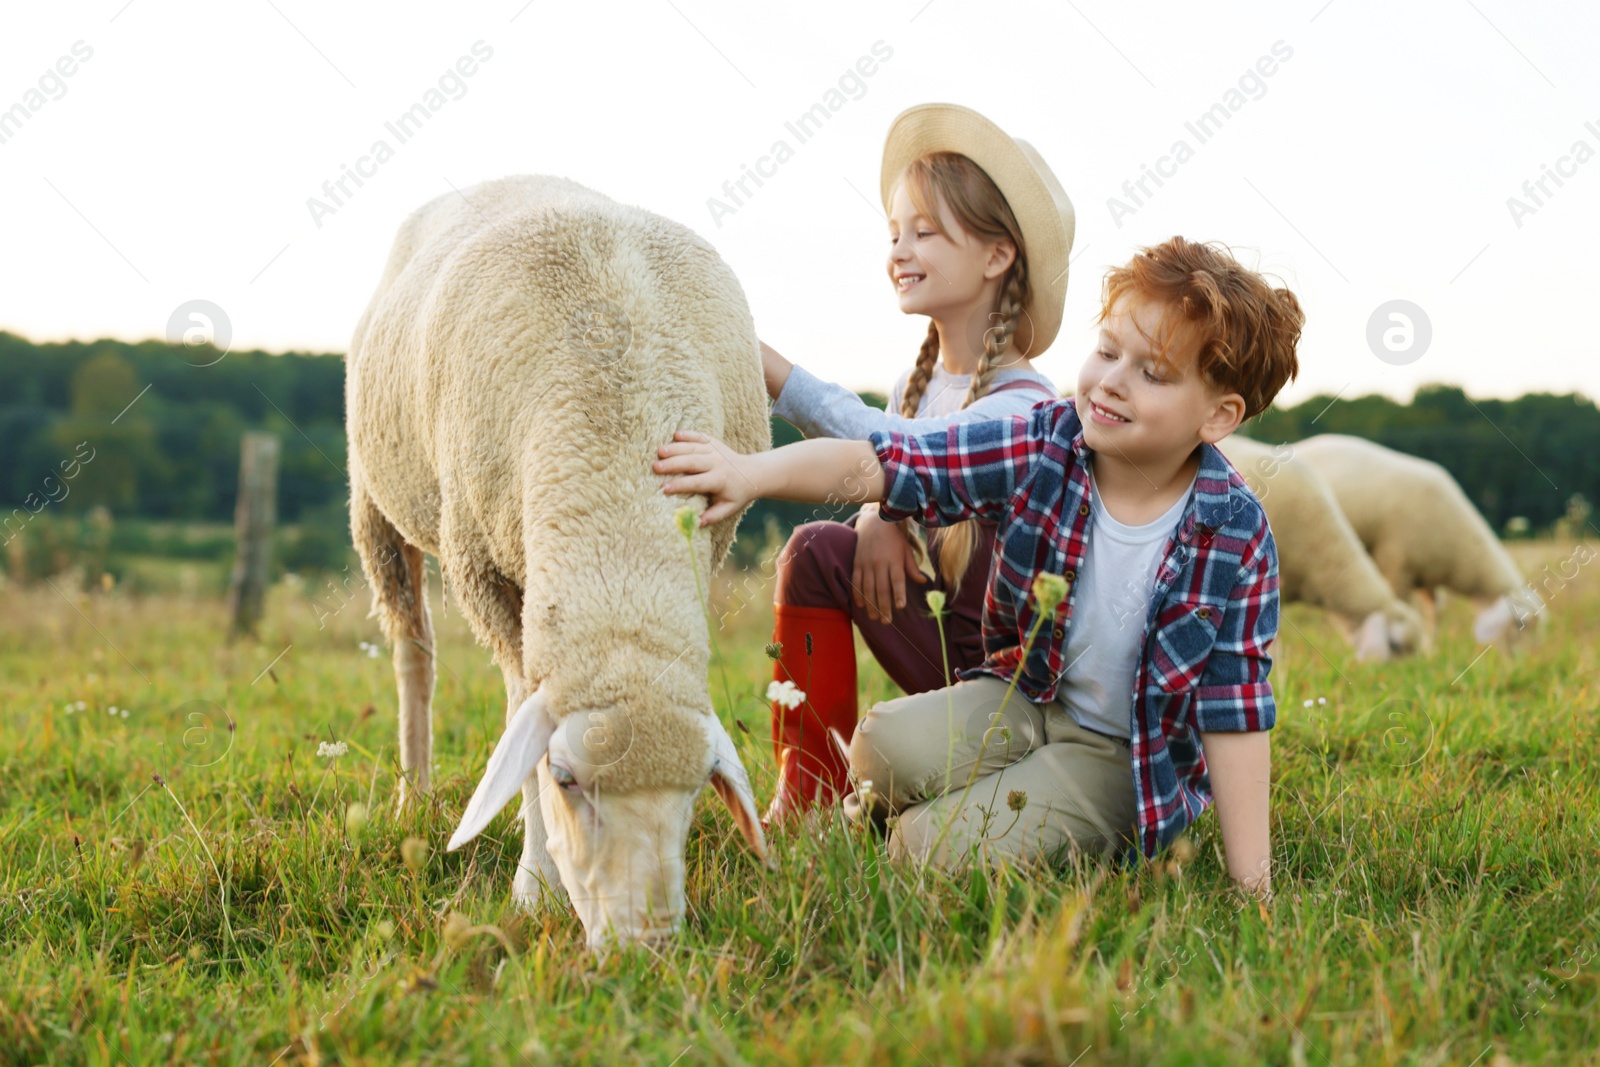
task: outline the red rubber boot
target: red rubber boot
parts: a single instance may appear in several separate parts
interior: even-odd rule
[[[846,746],[852,738],[858,717],[856,660],[851,617],[843,610],[776,604],[774,641],[781,645],[781,653],[774,666],[774,681],[789,681],[806,695],[804,702],[790,710],[777,701],[772,702],[772,733],[779,774],[776,794],[762,822],[765,826],[799,815],[817,803],[832,803],[847,790],[847,759],[827,733],[833,729]]]

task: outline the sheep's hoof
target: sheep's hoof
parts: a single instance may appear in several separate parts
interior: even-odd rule
[[[426,784],[411,786],[406,779],[402,778],[398,788],[395,810],[397,816],[403,816],[422,807],[424,794],[428,791]]]
[[[513,902],[527,912],[537,913],[549,908],[562,908],[568,904],[568,895],[558,873],[553,869],[546,873],[537,872],[525,866],[519,866],[513,885]]]

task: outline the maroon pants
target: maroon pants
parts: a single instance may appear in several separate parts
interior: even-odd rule
[[[866,644],[890,678],[907,694],[924,692],[955,683],[954,671],[979,665],[984,659],[981,635],[981,616],[994,545],[995,526],[980,522],[973,553],[957,594],[947,600],[943,627],[950,677],[946,680],[937,626],[926,603],[925,594],[936,589],[949,594],[948,585],[938,578],[920,584],[909,577],[906,582],[906,608],[892,610],[892,622],[887,625],[872,618],[865,606],[856,606],[851,580],[857,539],[854,514],[846,522],[816,521],[796,527],[779,558],[775,601],[780,604],[812,608],[833,608],[848,614],[860,631]]]

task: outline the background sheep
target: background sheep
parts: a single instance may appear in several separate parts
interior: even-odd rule
[[[1424,627],[1417,611],[1394,594],[1339,507],[1332,491],[1316,471],[1298,458],[1298,445],[1269,445],[1235,433],[1218,445],[1261,501],[1279,549],[1280,597],[1286,602],[1300,601],[1324,608],[1353,645],[1359,660],[1381,660],[1418,651]]]
[[[564,884],[595,948],[612,932],[620,940],[666,936],[683,914],[683,851],[696,795],[709,781],[723,797],[750,846],[765,860],[765,846],[747,776],[708,700],[708,634],[686,545],[651,467],[658,445],[689,426],[717,435],[744,453],[771,447],[756,333],[741,288],[713,248],[687,228],[557,177],[513,177],[438,197],[402,224],[380,283],[350,345],[346,383],[353,539],[374,592],[374,612],[392,644],[400,700],[401,806],[430,784],[433,637],[425,593],[424,552],[437,556],[446,588],[504,673],[508,724],[449,849],[472,838],[520,789],[526,841],[513,892],[527,906]],[[691,542],[701,576],[708,576],[730,549],[738,515]]]
[[[1430,632],[1436,619],[1435,590],[1448,589],[1470,598],[1478,612],[1473,634],[1480,643],[1512,642],[1528,616],[1542,611],[1542,603],[1487,523],[1450,474],[1438,464],[1349,435],[1324,434],[1294,444],[1295,455],[1317,470],[1327,481],[1343,511],[1389,584],[1401,596],[1415,596]]]

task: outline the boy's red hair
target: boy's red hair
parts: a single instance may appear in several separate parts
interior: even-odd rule
[[[1223,392],[1237,392],[1245,399],[1247,419],[1267,409],[1280,389],[1298,373],[1296,349],[1305,316],[1294,294],[1288,288],[1273,288],[1261,274],[1242,267],[1224,245],[1196,243],[1177,235],[1162,244],[1141,249],[1127,265],[1111,269],[1104,280],[1102,309],[1096,322],[1103,323],[1124,295],[1134,302],[1157,301],[1166,306],[1160,339],[1146,337],[1164,360],[1174,340],[1182,351],[1195,351],[1201,379]]]

